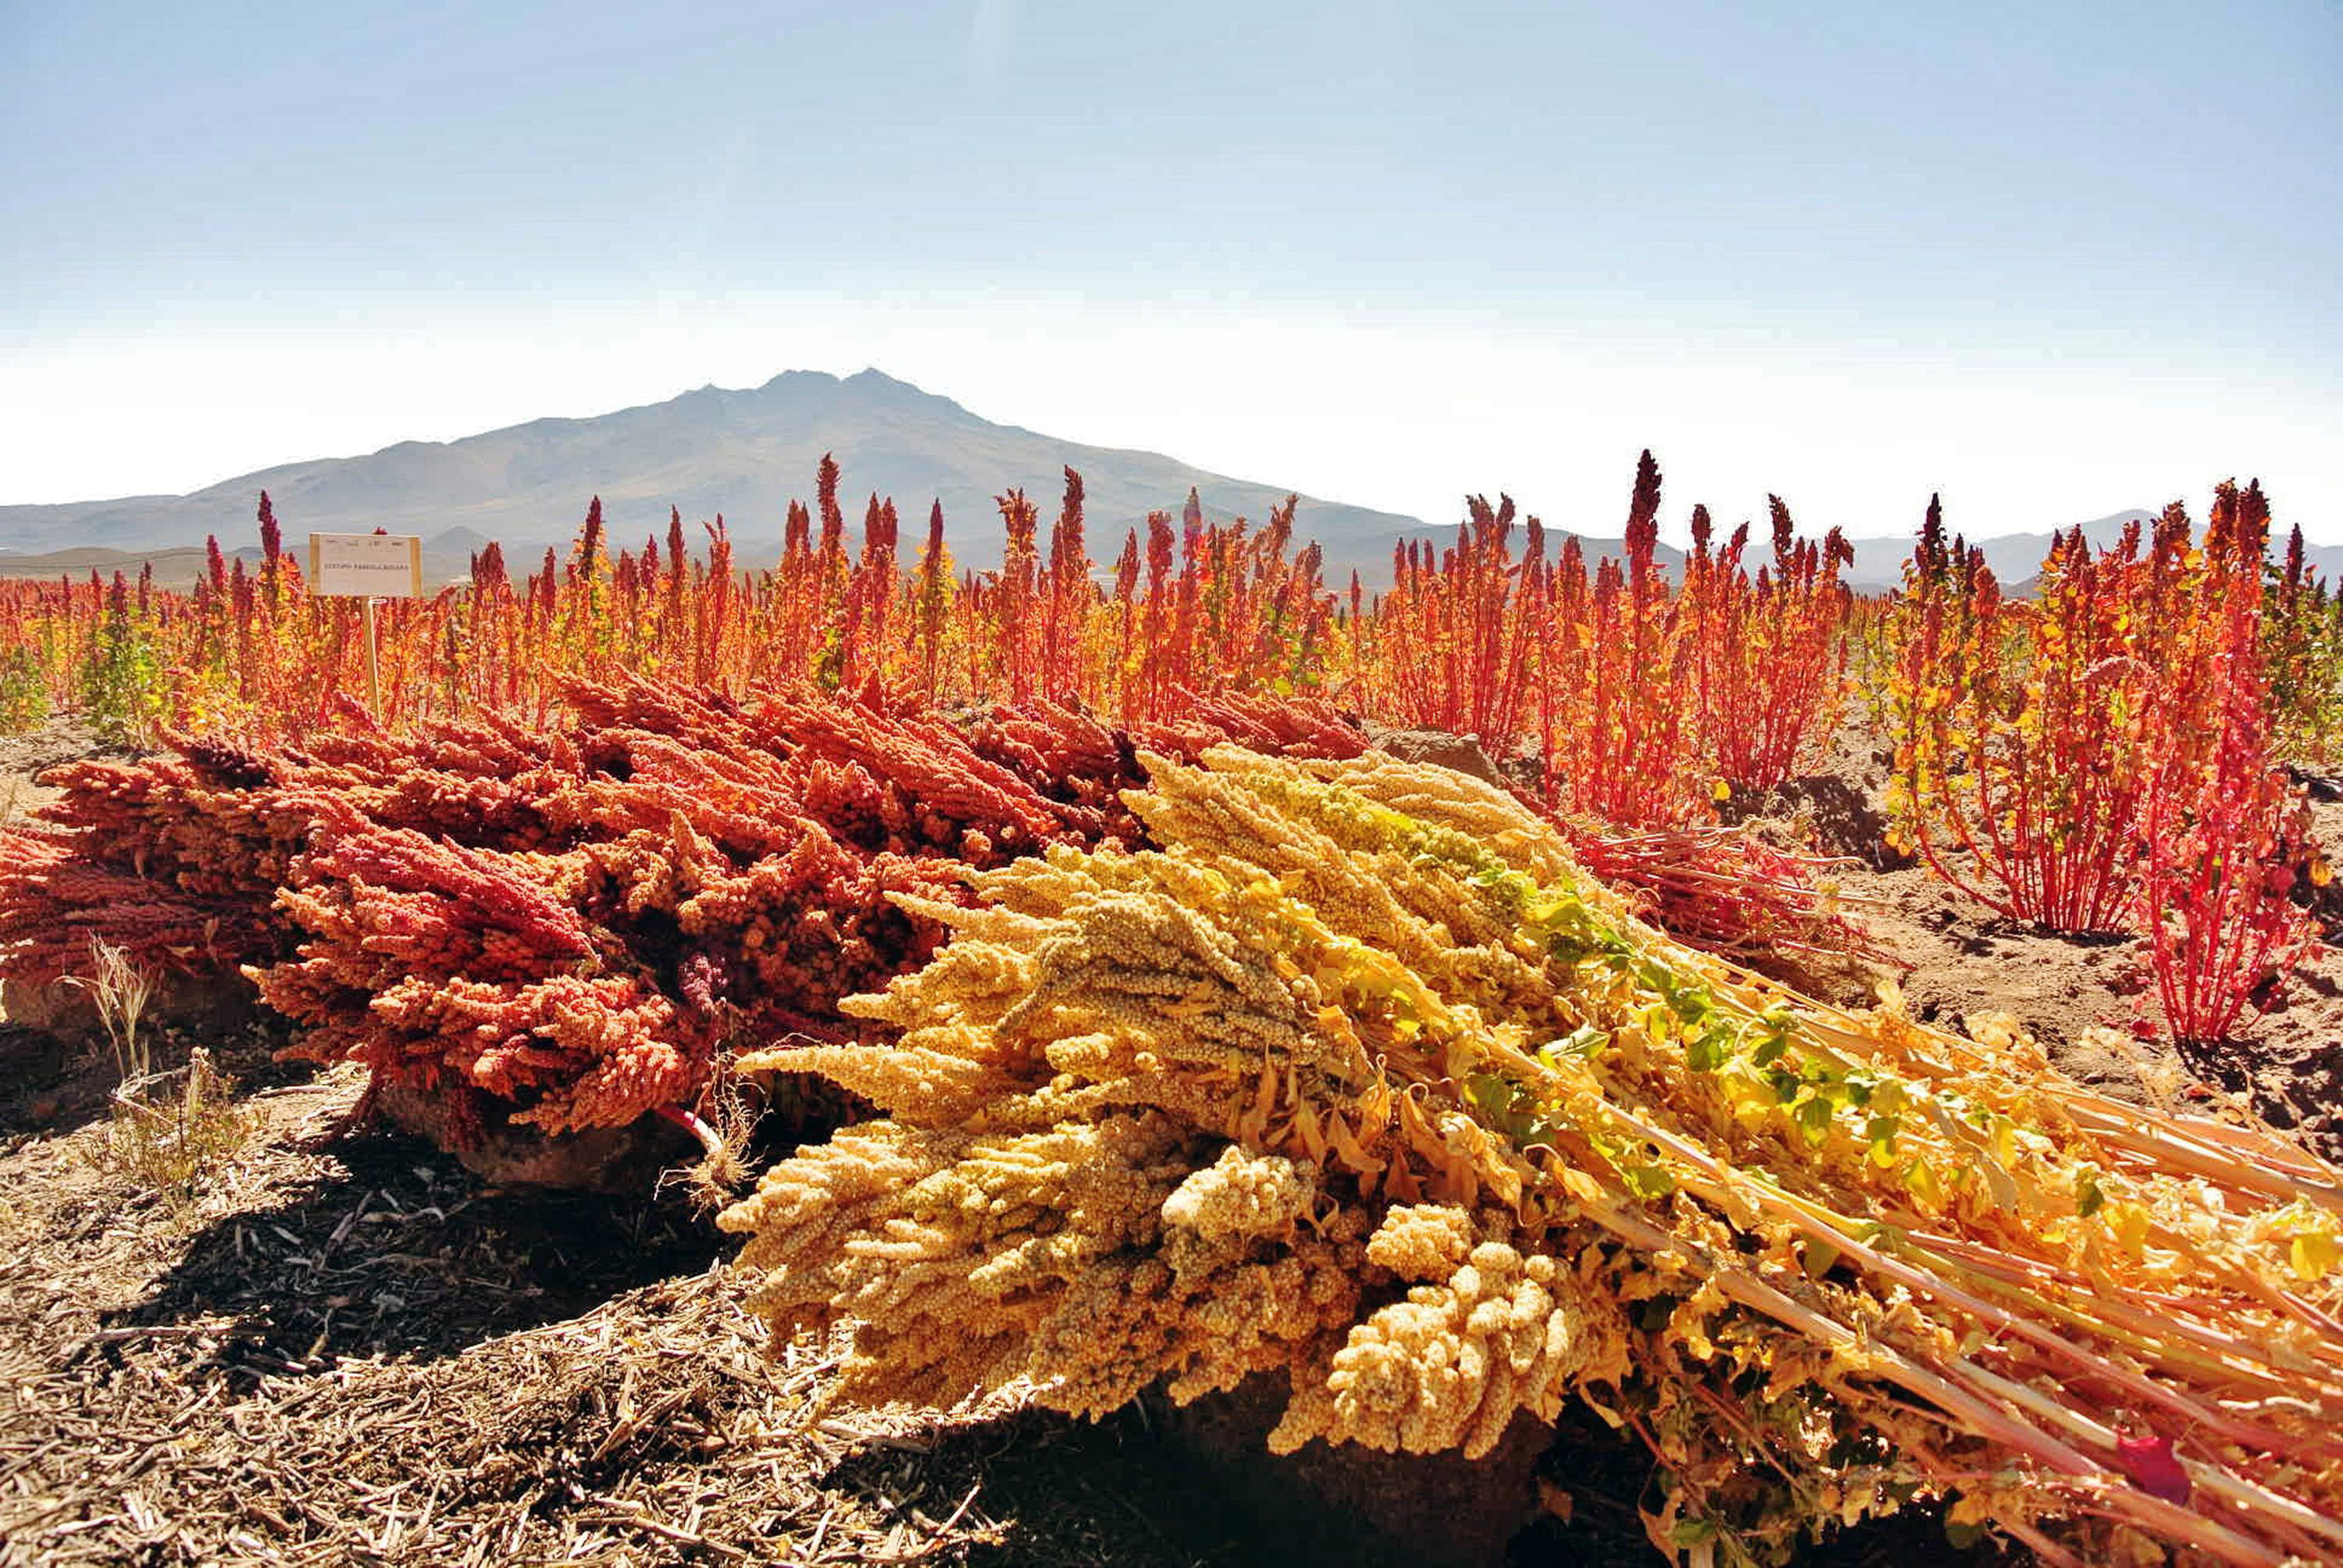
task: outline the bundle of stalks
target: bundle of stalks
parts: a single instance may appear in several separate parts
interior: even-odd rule
[[[925,961],[943,930],[888,901],[893,892],[950,901],[962,868],[994,866],[1056,841],[1090,846],[1142,835],[1119,792],[1141,779],[1131,736],[1045,699],[958,723],[923,703],[779,684],[741,692],[621,676],[559,681],[560,712],[532,726],[498,712],[389,732],[353,708],[293,746],[249,747],[173,733],[169,750],[129,760],[79,760],[49,775],[64,790],[39,827],[0,830],[0,975],[33,987],[79,975],[99,945],[121,949],[136,968],[242,980],[299,1028],[292,1054],[367,1065],[376,1082],[446,1101],[437,1129],[460,1148],[508,1121],[568,1132],[697,1104],[735,1039],[851,1038],[836,1001]],[[1364,741],[1318,704],[1219,696],[1147,729],[1148,742],[1183,756],[1223,741],[1356,752]]]
[[[1483,1453],[1521,1414],[1551,1422],[1573,1395],[1651,1446],[1664,1502],[1645,1517],[1655,1543],[1699,1561],[1782,1561],[1831,1525],[1930,1501],[1957,1531],[1992,1527],[2055,1564],[2329,1561],[2343,1553],[2342,1174],[2261,1130],[2141,1110],[2059,1076],[2029,1040],[1998,1026],[1965,1040],[1884,1010],[1853,1013],[1808,1000],[1664,936],[1585,873],[1552,827],[1493,786],[1386,759],[1295,764],[1220,749],[1194,769],[1149,758],[1152,787],[1128,798],[1160,853],[1052,851],[971,879],[982,908],[916,907],[956,933],[926,968],[848,1006],[900,1038],[789,1053],[884,1113],[778,1164],[722,1223],[748,1233],[759,1308],[781,1329],[853,1322],[850,1395],[947,1402],[1022,1377],[1056,1407],[1097,1415],[1161,1378],[1178,1400],[1282,1372],[1292,1392],[1272,1447],[1322,1440]]]
[[[1636,898],[1641,915],[1686,944],[1730,955],[1777,949],[1813,954],[1864,952],[1870,947],[1862,930],[1847,918],[1831,876],[1833,863],[1825,858],[1786,850],[1756,837],[1745,828],[1702,827],[1644,829],[1617,828],[1584,819],[1554,819],[1582,866],[1599,879]]]

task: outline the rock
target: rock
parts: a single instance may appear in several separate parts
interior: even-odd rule
[[[153,990],[140,1016],[140,1028],[168,1025],[203,1029],[208,1035],[238,1029],[253,1021],[259,1013],[258,997],[251,982],[236,974],[191,975],[168,970],[156,975]],[[105,1033],[97,1008],[86,988],[61,980],[35,986],[10,977],[0,980],[0,1014],[9,1023],[65,1037],[97,1037]]]
[[[1808,830],[1812,848],[1828,855],[1855,859],[1873,870],[1893,871],[1915,865],[1915,858],[1893,848],[1888,841],[1889,821],[1865,791],[1832,774],[1795,777],[1769,792],[1738,792],[1722,803],[1720,817],[1729,826],[1753,821],[1798,824]]]
[[[1538,1461],[1554,1438],[1552,1427],[1518,1415],[1493,1453],[1474,1462],[1454,1452],[1428,1455],[1380,1452],[1356,1444],[1313,1442],[1290,1456],[1271,1455],[1265,1442],[1285,1403],[1282,1377],[1256,1375],[1236,1390],[1165,1411],[1160,1422],[1169,1442],[1207,1469],[1264,1544],[1262,1557],[1375,1565],[1423,1564],[1432,1568],[1493,1568],[1504,1563],[1509,1542],[1543,1515],[1536,1474]]]
[[[1476,739],[1435,730],[1394,730],[1369,737],[1379,749],[1403,761],[1444,767],[1504,788],[1507,781]]]
[[[480,1143],[473,1149],[452,1151],[458,1161],[486,1182],[619,1194],[650,1192],[664,1170],[697,1160],[699,1147],[689,1135],[659,1117],[646,1116],[624,1128],[597,1128],[576,1133],[548,1134],[529,1125],[489,1124]],[[447,1102],[445,1097],[410,1089],[385,1087],[376,1103],[386,1121],[447,1149]]]

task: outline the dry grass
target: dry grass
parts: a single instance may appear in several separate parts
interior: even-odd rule
[[[1210,1517],[1191,1494],[1141,1509],[1131,1494],[1175,1482],[1135,1421],[1082,1429],[1003,1399],[974,1411],[829,1411],[839,1347],[799,1342],[768,1355],[711,1232],[681,1201],[634,1202],[484,1189],[422,1144],[387,1137],[314,1150],[357,1096],[358,1078],[348,1072],[261,1089],[244,1102],[254,1130],[176,1201],[142,1171],[97,1155],[119,1126],[103,1112],[72,1132],[0,1143],[0,1563],[962,1563],[1185,1564],[1231,1556],[1173,1545],[1158,1519]]]
[[[126,1081],[112,1091],[108,1115],[83,1152],[99,1171],[122,1176],[136,1187],[160,1194],[181,1215],[189,1214],[206,1182],[233,1166],[260,1128],[264,1118],[236,1100],[236,1081],[218,1070],[208,1050],[197,1046],[182,1067]]]
[[[116,1078],[126,1085],[151,1077],[153,1070],[149,1042],[140,1032],[140,1025],[156,988],[155,975],[133,962],[124,949],[94,937],[90,940],[90,974],[67,978],[66,981],[89,996],[113,1054]]]

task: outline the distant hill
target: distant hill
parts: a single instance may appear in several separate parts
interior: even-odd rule
[[[1967,541],[1982,548],[1986,563],[2006,592],[2030,596],[2052,542],[2052,534],[2042,532],[2003,535]],[[1855,548],[1855,565],[1845,576],[1858,589],[1873,591],[1901,586],[1903,564],[1910,555],[1917,535],[1862,538],[1850,541]],[[2116,545],[2127,526],[2137,521],[2145,528],[2152,525],[2157,512],[2131,508],[2079,524],[2095,549]],[[2332,581],[2343,576],[2343,545],[2309,545],[2304,553],[2308,568]],[[2269,541],[2273,557],[2282,556],[2286,540],[2282,534]]]
[[[157,586],[188,591],[207,568],[207,551],[202,548],[177,548],[145,550],[123,550],[95,547],[79,547],[32,554],[0,550],[0,578],[55,578],[64,576],[85,581],[93,570],[108,580],[117,569],[135,581],[142,569],[151,565]],[[257,562],[263,551],[256,545],[228,552]]]
[[[154,561],[158,580],[182,587],[200,569],[205,535],[249,549],[257,493],[267,488],[295,548],[307,532],[387,530],[424,537],[426,579],[436,584],[465,575],[473,552],[499,538],[516,571],[532,566],[548,546],[567,550],[591,496],[602,497],[616,548],[664,534],[671,504],[692,524],[724,513],[743,566],[767,566],[778,558],[787,499],[810,499],[820,457],[832,452],[841,466],[849,525],[858,538],[863,498],[873,492],[897,500],[906,557],[918,546],[930,499],[943,502],[949,544],[963,567],[997,565],[1002,542],[995,496],[1018,485],[1052,518],[1067,466],[1084,476],[1091,552],[1103,568],[1151,509],[1176,510],[1192,486],[1211,518],[1264,518],[1288,493],[1282,486],[1211,473],[1157,453],[1084,445],[983,419],[956,403],[869,368],[850,377],[789,370],[750,390],[704,387],[664,401],[587,418],[545,418],[446,443],[402,442],[367,456],[294,463],[239,476],[186,496],[147,496],[48,506],[0,506],[0,576],[46,576]],[[1393,543],[1416,536],[1444,548],[1455,527],[1303,495],[1297,509],[1296,535],[1324,546],[1330,586],[1355,568],[1372,589],[1388,585]],[[2027,532],[1977,539],[2005,587],[2021,592],[2036,575],[2052,536]],[[1870,591],[1897,585],[1913,535],[1857,538],[1851,583]],[[2112,543],[2127,521],[2153,514],[2129,510],[2083,524],[2094,544]],[[2343,571],[2343,545],[2312,548],[2311,564],[2332,577]],[[1588,560],[1622,552],[1618,538],[1581,537]],[[1662,545],[1656,558],[1673,575],[1684,555]],[[1765,558],[1763,537],[1752,541],[1752,560]]]
[[[2053,534],[2043,532],[2003,535],[1967,540],[1984,550],[1986,564],[2005,588],[2014,589],[2035,578],[2050,548]],[[1901,585],[1903,564],[1911,555],[1918,533],[1850,539],[1856,558],[1845,576],[1850,584],[1861,589],[1881,589]],[[2128,522],[2152,523],[2156,513],[2134,508],[2082,523],[2086,538],[2097,548],[2116,544]]]
[[[425,536],[427,575],[439,578],[464,571],[471,551],[498,538],[518,567],[548,544],[568,545],[592,495],[602,497],[616,548],[665,533],[671,504],[692,524],[724,513],[743,564],[765,564],[779,552],[787,499],[811,498],[819,459],[832,452],[841,467],[850,527],[859,535],[863,498],[872,492],[897,500],[907,553],[917,545],[932,498],[944,504],[948,542],[962,566],[997,565],[1002,544],[996,494],[1021,486],[1051,518],[1068,465],[1083,475],[1091,555],[1111,562],[1124,531],[1158,508],[1176,511],[1192,486],[1210,517],[1264,518],[1288,488],[1204,471],[1160,454],[1070,442],[980,418],[958,404],[871,369],[845,377],[790,370],[751,390],[704,387],[665,401],[588,418],[546,418],[447,443],[404,442],[364,457],[300,462],[239,476],[189,495],[137,497],[66,505],[0,507],[0,543],[29,553],[72,545],[143,550],[200,545],[206,533],[238,545],[251,539],[257,492],[267,489],[291,541],[309,531],[387,530]],[[1388,563],[1391,539],[1425,528],[1413,518],[1304,496],[1297,508],[1296,535],[1322,542],[1333,568]]]

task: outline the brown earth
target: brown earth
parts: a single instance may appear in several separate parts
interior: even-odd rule
[[[1832,738],[1815,773],[1795,779],[1765,799],[1735,801],[1727,812],[1785,841],[1843,859],[1834,874],[1845,907],[1878,953],[1876,960],[1795,966],[1794,975],[1810,992],[1844,1004],[1868,1003],[1891,981],[1916,1019],[1957,1029],[1965,1019],[1999,1013],[2016,1017],[2066,1072],[2127,1099],[2183,1099],[2293,1131],[2328,1159],[2343,1157],[2343,948],[2315,942],[2258,1014],[2248,1014],[2237,1040],[2213,1049],[2177,1049],[2161,1025],[2146,942],[2138,938],[2061,934],[1996,916],[1886,843],[1888,755],[1861,724],[1851,722]],[[2313,830],[2328,858],[2343,865],[2343,791],[2314,779]],[[2343,933],[2343,893],[2321,910],[2329,937]],[[1956,875],[1970,874],[1966,855],[1945,856]]]
[[[243,1151],[183,1201],[103,1164],[108,1081],[85,1043],[15,1027],[0,1030],[0,1563],[696,1562],[1225,1564],[1347,1563],[1654,1563],[1635,1513],[1651,1479],[1641,1453],[1589,1420],[1567,1422],[1555,1445],[1527,1432],[1482,1465],[1313,1450],[1274,1461],[1260,1446],[1276,1401],[1258,1387],[1180,1412],[1152,1397],[1093,1427],[1004,1396],[964,1411],[829,1409],[840,1347],[809,1341],[770,1347],[723,1264],[729,1251],[677,1181],[649,1196],[604,1196],[487,1184],[424,1141],[384,1131],[331,1141],[360,1090],[354,1072],[278,1066],[266,1021],[166,1024],[158,1053],[166,1063],[204,1042],[239,1077],[259,1125]],[[2060,938],[1994,919],[1885,849],[1881,766],[1859,731],[1848,730],[1813,775],[1766,800],[1734,803],[1767,833],[1849,858],[1837,880],[1879,956],[1803,968],[1814,990],[1852,1003],[1895,981],[1916,1016],[1948,1023],[1986,1011],[2015,1014],[2073,1071],[2131,1095],[2228,1096],[2334,1152],[2336,1041],[2343,1039],[2343,961],[2321,947],[2247,1044],[2189,1064],[2166,1047],[2086,1032],[2154,1013],[2137,943]],[[1860,1533],[1802,1561],[1918,1567],[1962,1560],[1924,1514]],[[0,798],[31,799],[27,773],[87,749],[87,737],[56,730],[0,742]],[[2319,825],[2343,852],[2343,805],[2322,805]],[[1535,1523],[1541,1498],[1569,1512]]]
[[[0,735],[0,825],[18,821],[58,798],[60,790],[40,783],[37,776],[47,769],[67,761],[101,753],[90,730],[76,723],[59,720],[24,735]]]
[[[1321,1446],[1279,1460],[1262,1448],[1280,1399],[1262,1386],[1177,1411],[1155,1395],[1093,1427],[1001,1395],[963,1411],[828,1408],[843,1345],[809,1338],[774,1348],[724,1263],[730,1250],[673,1184],[665,1192],[621,1198],[483,1184],[428,1143],[387,1132],[335,1140],[363,1087],[354,1068],[317,1074],[273,1061],[277,1038],[259,1028],[210,1045],[244,1081],[241,1100],[260,1123],[246,1148],[184,1198],[104,1165],[106,1071],[45,1033],[0,1033],[0,1564],[653,1563],[1088,1564],[1635,1565],[1655,1562],[1635,1513],[1651,1477],[1638,1450],[1584,1418],[1555,1442],[1525,1422],[1490,1461],[1381,1455]],[[1846,1538],[1810,1561],[1913,1568],[1959,1562],[1929,1519],[1916,1516]]]

